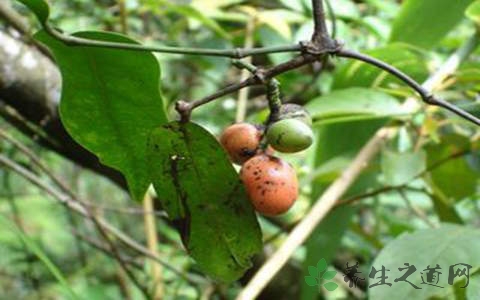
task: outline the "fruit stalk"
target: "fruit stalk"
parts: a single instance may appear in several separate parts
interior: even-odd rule
[[[267,126],[272,123],[278,120],[279,116],[280,110],[282,103],[280,96],[280,83],[274,78],[267,82],[267,97],[270,111],[270,115],[268,119]]]

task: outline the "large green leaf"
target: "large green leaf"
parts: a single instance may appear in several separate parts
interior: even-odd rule
[[[471,264],[470,276],[480,264],[480,230],[467,227],[452,225],[444,225],[437,229],[430,229],[402,235],[385,247],[374,261],[373,265],[378,271],[383,266],[391,271],[386,272],[387,282],[392,283],[391,287],[385,285],[372,287],[368,291],[371,300],[384,299],[430,299],[434,297],[449,299],[455,299],[453,286],[448,284],[449,266],[460,263]],[[440,288],[422,283],[422,272],[426,278],[426,270],[428,266],[435,268],[437,264],[441,267],[438,285],[445,288]],[[397,268],[403,268],[405,263],[416,266],[416,271],[406,279],[422,289],[416,289],[406,282],[394,282],[395,279],[401,277],[406,270],[401,271]],[[369,285],[377,283],[380,279],[370,279]],[[474,288],[473,284],[466,289]],[[462,290],[457,285],[456,289]],[[460,287],[464,285],[459,283]]]
[[[261,233],[255,215],[246,195],[242,182],[216,139],[201,127],[192,123],[184,124],[173,122],[153,130],[149,144],[151,173],[154,186],[162,205],[180,232],[186,249],[197,262],[203,271],[213,277],[226,281],[237,280],[251,265],[250,258],[262,248]]]
[[[70,47],[52,38],[44,32],[40,32],[36,38],[47,45],[53,53],[62,73],[63,84],[60,108],[61,119],[69,134],[84,147],[98,156],[101,162],[122,172],[126,177],[132,196],[137,200],[141,200],[150,182],[146,165],[146,146],[149,133],[156,127],[167,122],[159,89],[160,68],[153,54],[146,52],[141,53],[121,50],[81,47]],[[131,39],[117,34],[98,32],[81,32],[73,35],[83,38],[114,42],[135,43]]]
[[[464,16],[464,11],[473,0],[424,0],[420,1],[416,0],[408,0],[403,3],[402,8],[398,16],[394,22],[391,34],[390,41],[400,41],[428,49],[434,47],[449,31],[453,29]]]
[[[334,91],[328,94],[312,100],[308,104],[306,108],[311,115],[316,125],[321,124],[343,122],[355,120],[360,120],[382,118],[388,116],[402,115],[408,113],[394,97],[382,92],[365,88],[353,87]]]
[[[366,87],[375,87],[390,88],[393,83],[404,85],[399,80],[386,72],[378,68],[360,61],[350,60],[344,64],[336,71],[334,79],[334,89],[345,89],[353,86]],[[364,52],[370,55],[386,62],[394,66],[407,74],[418,82],[422,82],[427,78],[429,73],[424,55],[416,49],[407,45],[399,43],[395,43],[384,47],[369,50]]]

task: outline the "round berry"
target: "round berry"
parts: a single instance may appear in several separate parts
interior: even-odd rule
[[[313,142],[313,132],[310,126],[299,120],[295,119],[284,119],[286,120],[281,120],[274,123],[270,126],[267,132],[267,141],[276,151],[287,153],[295,153],[307,149]]]
[[[237,164],[242,164],[256,154],[262,137],[262,132],[254,125],[246,123],[239,123],[227,127],[223,132],[220,138],[220,142],[232,161]]]
[[[270,155],[260,154],[247,161],[242,167],[240,174],[250,200],[256,211],[267,216],[275,216],[286,212],[294,203],[298,196],[298,182],[295,170],[287,163],[279,158]]]

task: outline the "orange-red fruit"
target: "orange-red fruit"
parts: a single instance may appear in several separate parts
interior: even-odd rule
[[[233,162],[237,164],[242,164],[255,155],[259,146],[262,135],[262,132],[254,125],[246,123],[239,123],[230,126],[225,129],[220,138],[220,142]]]
[[[264,215],[273,216],[285,213],[294,203],[298,196],[298,180],[294,169],[287,163],[279,158],[270,155],[260,154],[247,161],[242,167],[240,174],[251,202],[256,210]]]

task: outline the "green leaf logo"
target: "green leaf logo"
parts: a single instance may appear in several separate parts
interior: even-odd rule
[[[336,271],[331,271],[327,270],[327,264],[326,260],[322,258],[317,264],[317,266],[308,266],[308,270],[309,276],[305,276],[305,281],[307,285],[312,287],[319,286],[322,281],[329,281],[325,283],[324,282],[323,287],[328,291],[333,291],[338,288],[338,284],[330,280],[334,278],[337,273]]]

